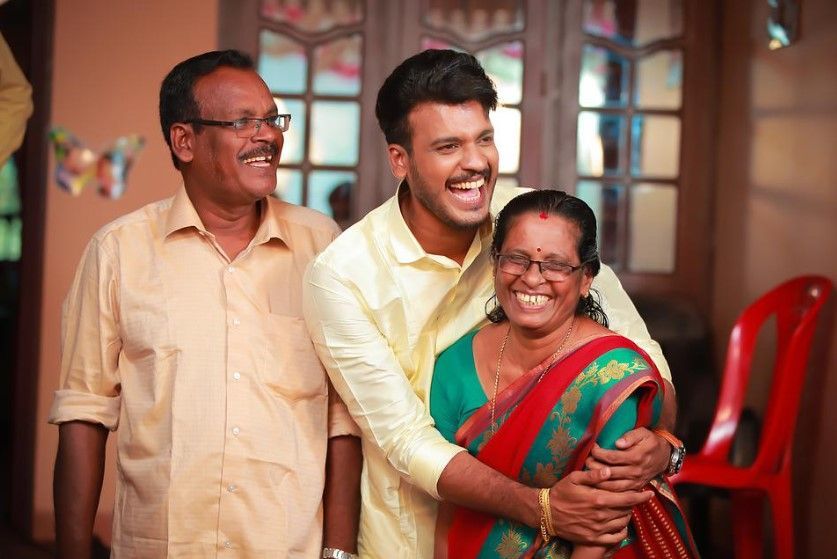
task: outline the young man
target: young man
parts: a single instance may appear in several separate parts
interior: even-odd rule
[[[436,497],[537,526],[541,520],[536,491],[501,476],[438,435],[425,405],[436,355],[461,336],[485,320],[485,305],[493,290],[490,260],[491,216],[518,191],[494,191],[499,159],[488,114],[498,102],[493,85],[472,55],[450,51],[425,51],[406,60],[389,76],[379,91],[376,114],[387,140],[390,167],[400,183],[397,194],[342,235],[316,258],[304,281],[304,314],[318,353],[337,389],[362,431],[365,464],[362,478],[361,557],[432,557]],[[559,535],[570,540],[607,545],[621,541],[632,507],[648,497],[640,491],[608,492],[595,484],[617,490],[642,488],[643,482],[666,468],[670,450],[662,439],[642,430],[627,434],[623,451],[597,451],[597,457],[613,467],[573,474],[557,483],[551,493],[552,512]],[[596,281],[613,328],[641,344],[668,375],[664,359],[611,270],[606,266]]]
[[[329,406],[327,381],[301,319],[301,277],[307,263],[339,233],[335,224],[321,214],[271,199],[289,115],[278,115],[272,95],[246,56],[234,51],[209,52],[179,63],[164,79],[160,93],[161,128],[184,185],[173,198],[153,203],[102,228],[88,245],[65,304],[61,382],[49,419],[61,426],[54,489],[59,557],[89,558],[91,534],[101,486],[108,430],[117,430],[119,474],[113,524],[112,557],[162,558],[187,557],[318,557],[321,548],[322,510],[327,445],[335,462],[358,462],[360,452],[345,443],[355,428],[337,400]],[[331,497],[350,501],[357,480],[350,479]],[[328,544],[353,549],[354,534],[341,540],[337,529]]]

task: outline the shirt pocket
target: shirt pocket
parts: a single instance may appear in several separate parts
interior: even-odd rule
[[[324,370],[318,358],[303,319],[298,317],[275,314],[268,314],[267,335],[264,367],[259,368],[262,382],[285,398],[291,400],[309,399],[327,395],[327,384]]]

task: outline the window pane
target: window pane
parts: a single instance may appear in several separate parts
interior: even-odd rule
[[[423,23],[433,29],[450,31],[467,40],[478,40],[504,33],[519,31],[524,28],[525,16],[522,0],[494,0],[488,4],[482,0],[467,0],[463,2],[452,2],[448,0],[425,0],[422,11],[424,14]]]
[[[660,116],[638,115],[633,117],[632,134],[631,173],[636,176],[648,176],[674,178],[678,176],[680,143],[680,118],[673,116]]]
[[[626,120],[624,116],[604,114],[588,111],[581,111],[578,118],[577,143],[577,168],[578,174],[592,176],[613,175],[622,172],[622,154],[625,150],[624,130],[626,126]]]
[[[356,95],[360,93],[361,85],[360,79],[361,65],[362,40],[361,35],[356,34],[349,37],[339,39],[317,47],[314,52],[314,76],[313,89],[315,93],[330,95]]]
[[[490,114],[490,119],[495,129],[495,141],[499,154],[499,173],[517,173],[519,166],[521,115],[518,109],[500,107]]]
[[[274,98],[279,113],[288,113],[292,115],[290,127],[288,131],[284,133],[284,141],[280,163],[283,164],[300,164],[303,160],[303,151],[305,143],[306,107],[303,101],[295,99],[288,99]]]
[[[357,102],[316,101],[312,103],[311,126],[311,139],[309,149],[309,159],[314,164],[354,166],[358,163],[360,108]]]
[[[302,45],[283,35],[267,30],[261,30],[260,37],[258,72],[265,81],[273,93],[300,94],[306,92],[307,66],[308,62]]]
[[[607,49],[591,45],[585,45],[582,52],[581,70],[579,80],[579,105],[587,107],[621,107],[626,106],[627,100],[629,61],[616,53]]]
[[[480,51],[475,55],[483,66],[488,76],[494,81],[498,94],[498,99],[501,104],[518,104],[522,101],[523,79],[523,63],[524,47],[522,42],[514,41]]]
[[[637,106],[645,108],[670,109],[677,109],[681,106],[682,92],[682,52],[678,50],[670,50],[657,52],[642,59],[637,65],[637,73],[635,97],[635,102]]]
[[[333,218],[344,227],[348,224],[350,211],[351,193],[357,180],[356,173],[348,171],[312,171],[309,176],[307,205]]]
[[[18,174],[16,165],[13,157],[9,157],[5,163],[0,162],[0,215],[19,214],[21,210],[21,204],[19,190]]]
[[[637,184],[631,188],[630,213],[630,271],[668,273],[674,272],[677,216],[677,189],[671,185]]]
[[[641,46],[660,39],[675,37],[682,35],[683,21],[682,0],[636,0],[632,1],[616,0],[585,0],[583,11],[583,30],[592,35],[610,39],[617,43],[637,46]]]
[[[363,0],[336,0],[329,2],[321,0],[262,0],[260,13],[262,17],[273,22],[284,23],[305,31],[322,32],[341,25],[350,25],[362,21],[364,4]]]
[[[302,173],[297,170],[281,168],[277,170],[277,187],[273,194],[280,199],[293,204],[302,205]]]
[[[600,256],[602,261],[615,268],[624,268],[622,235],[624,219],[624,187],[617,185],[607,185],[594,181],[580,181],[576,188],[576,196],[586,202],[594,212],[597,222],[597,237]]]

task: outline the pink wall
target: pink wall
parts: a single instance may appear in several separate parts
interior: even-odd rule
[[[52,472],[57,441],[57,428],[46,423],[49,407],[58,382],[60,307],[85,244],[97,229],[114,218],[156,199],[170,196],[179,185],[179,176],[172,166],[159,128],[157,106],[160,81],[175,63],[192,55],[217,48],[217,0],[179,0],[175,2],[114,2],[110,0],[74,0],[70,2],[56,2],[56,13],[53,70],[52,123],[67,127],[91,147],[100,149],[120,135],[139,133],[146,138],[147,143],[130,174],[126,194],[118,201],[107,200],[89,190],[76,199],[57,189],[51,181],[48,187],[46,227],[38,417],[43,419],[37,427],[34,517],[34,537],[39,540],[52,540],[54,530],[51,491]],[[110,529],[108,516],[112,505],[115,471],[111,447],[97,531],[107,540]]]
[[[837,4],[831,0],[802,0],[801,39],[790,48],[769,52],[765,35],[767,1],[751,0],[742,2],[723,2],[720,96],[720,125],[716,192],[713,326],[719,348],[725,348],[726,338],[738,313],[758,296],[780,282],[799,274],[822,274],[837,282],[837,64]],[[831,557],[837,547],[837,533],[833,528],[833,503],[837,502],[837,487],[832,474],[837,455],[837,335],[832,330],[829,354],[826,339],[815,350],[800,417],[794,464],[797,472],[795,487],[799,557]],[[769,380],[763,376],[750,397],[753,402],[763,402]]]

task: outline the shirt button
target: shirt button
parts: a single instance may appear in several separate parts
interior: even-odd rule
[[[232,376],[234,380],[240,380],[241,376],[241,373],[237,371],[235,372],[234,372]]]
[[[237,490],[237,486],[234,484],[229,484],[227,487],[228,492],[233,493],[235,493]]]
[[[240,319],[236,318],[235,317],[232,321],[232,324],[235,326],[239,326],[241,323]]]
[[[224,540],[223,546],[228,549],[232,548],[232,543],[230,540],[226,540],[225,542]]]
[[[235,267],[233,266],[228,266],[227,268],[227,272],[232,273],[236,271]]]
[[[237,437],[240,433],[240,428],[238,427],[233,427],[232,430],[232,434]]]

